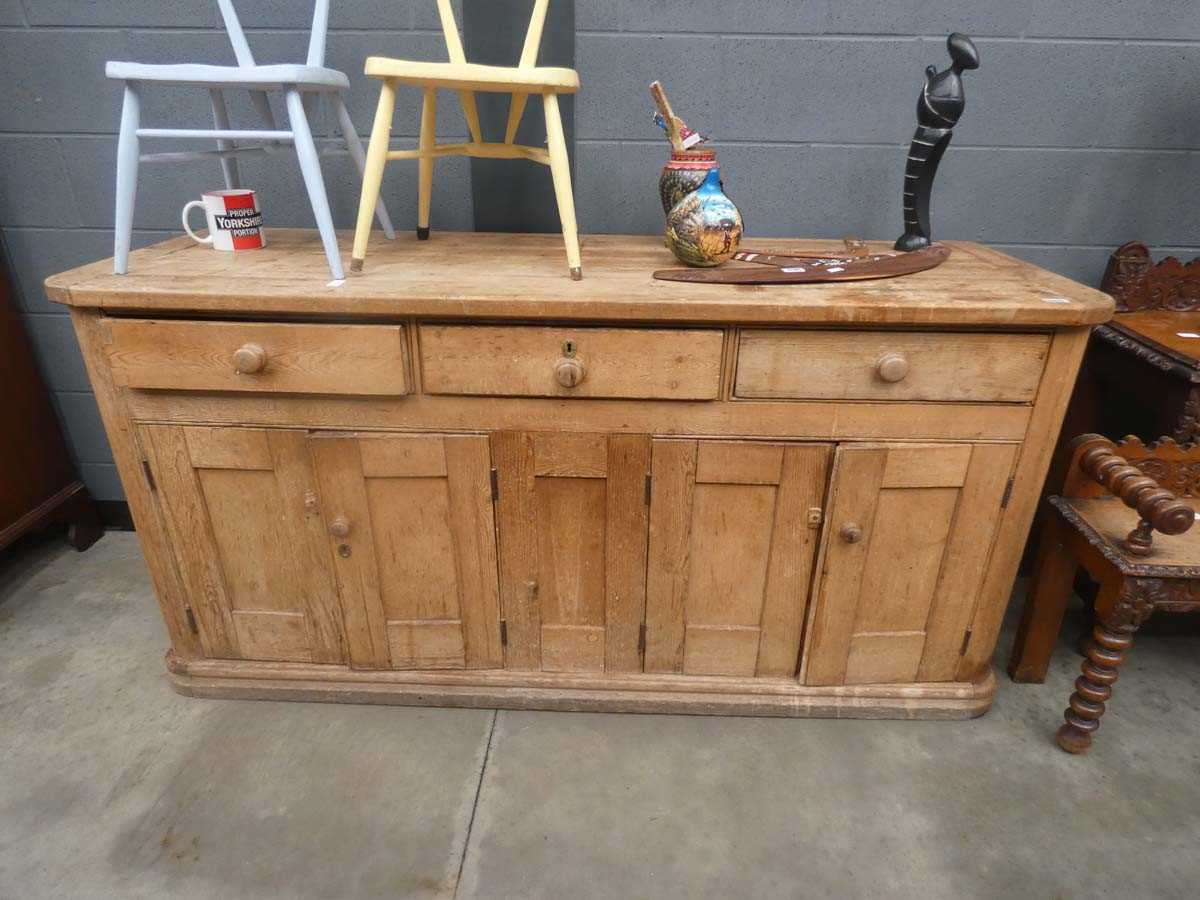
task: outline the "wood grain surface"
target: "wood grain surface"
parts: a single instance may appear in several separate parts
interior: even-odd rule
[[[737,397],[767,399],[878,399],[940,401],[990,401],[1029,402],[1034,397],[1049,348],[1049,336],[1036,334],[974,334],[938,332],[854,332],[746,330],[741,333],[734,393]],[[906,374],[894,381],[885,380],[880,370],[884,357],[898,357],[907,363]]]
[[[109,356],[114,378],[118,386],[148,389],[394,396],[408,394],[403,328],[396,326],[372,325],[305,325],[299,324],[113,319],[108,323],[111,336]],[[251,374],[237,371],[234,354],[248,345],[262,351],[266,358],[262,370]]]
[[[556,235],[467,234],[439,233],[428,242],[403,233],[393,243],[377,233],[370,240],[370,266],[339,284],[329,284],[327,263],[315,232],[272,228],[269,247],[229,259],[182,236],[133,253],[128,276],[113,276],[111,261],[102,261],[50,277],[45,285],[52,299],[72,305],[132,310],[183,311],[245,315],[287,314],[317,317],[416,316],[679,322],[997,325],[1009,327],[1099,323],[1111,317],[1114,302],[1105,294],[979,244],[949,242],[955,252],[943,266],[908,277],[849,285],[757,286],[694,285],[654,281],[650,272],[673,264],[659,237],[587,236],[582,239],[586,279],[573,284],[562,271],[562,240]],[[842,246],[841,241],[761,240],[764,250],[828,253]]]
[[[669,399],[716,399],[719,391],[724,333],[719,330],[624,329],[526,326],[421,325],[420,332],[422,370],[425,390],[430,394]],[[556,365],[568,355],[584,365],[586,373],[576,385],[567,388],[556,379]]]

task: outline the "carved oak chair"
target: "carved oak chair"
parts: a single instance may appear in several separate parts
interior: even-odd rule
[[[557,96],[577,92],[581,83],[575,70],[536,66],[549,0],[535,0],[519,63],[515,68],[468,64],[450,0],[436,0],[450,61],[445,63],[418,62],[380,57],[367,58],[364,72],[382,82],[377,112],[369,145],[352,258],[352,270],[360,271],[365,260],[372,220],[371,211],[377,202],[386,163],[391,160],[419,159],[419,199],[417,237],[422,240],[429,238],[433,167],[436,158],[455,156],[528,160],[548,166],[552,174],[571,277],[579,281],[582,271],[568,154]],[[390,150],[389,144],[398,83],[422,87],[424,97],[418,150]],[[457,90],[472,138],[468,143],[436,144],[437,92],[440,88]],[[476,91],[511,94],[510,108],[504,143],[483,141],[476,103]],[[547,131],[547,148],[523,146],[514,142],[530,94],[542,95]]]
[[[1070,467],[1062,495],[1048,498],[1052,509],[1043,522],[1041,538],[1009,670],[1015,680],[1043,682],[1078,566],[1101,585],[1095,603],[1095,623],[1084,651],[1086,657],[1057,738],[1060,747],[1072,753],[1087,752],[1136,631],[1155,610],[1200,611],[1200,529],[1191,532],[1197,513],[1179,497],[1200,497],[1200,445],[1178,446],[1170,437],[1148,447],[1135,437],[1117,443],[1090,433],[1072,441]]]
[[[156,64],[110,61],[105,68],[108,77],[125,83],[117,156],[114,271],[125,275],[130,247],[139,163],[219,160],[227,189],[241,188],[237,156],[275,153],[286,143],[294,146],[333,278],[342,279],[343,272],[317,148],[308,120],[321,96],[327,97],[332,104],[347,148],[361,174],[365,167],[365,153],[340,94],[350,86],[344,73],[324,67],[330,0],[315,0],[307,58],[304,64],[257,65],[231,0],[216,0],[238,65]],[[139,99],[146,84],[205,87],[210,93],[214,125],[213,129],[141,128]],[[231,129],[223,92],[226,88],[246,88],[267,130]],[[139,149],[143,138],[178,140],[214,140],[218,149],[144,154]],[[283,92],[290,129],[278,129],[268,99],[268,92]],[[395,234],[382,202],[371,205],[389,239]]]

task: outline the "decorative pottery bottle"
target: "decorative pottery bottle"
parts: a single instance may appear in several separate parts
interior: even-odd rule
[[[665,166],[660,179],[660,196],[664,214],[668,214],[686,195],[698,189],[704,182],[710,171],[718,168],[715,150],[709,149],[700,149],[672,152],[670,161]]]
[[[731,259],[738,249],[743,231],[743,221],[737,208],[723,192],[719,167],[710,170],[700,188],[687,195],[673,207],[667,218],[666,244],[680,261],[690,266],[711,267],[719,265]]]

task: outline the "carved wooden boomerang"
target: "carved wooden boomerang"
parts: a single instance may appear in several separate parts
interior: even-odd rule
[[[951,254],[950,248],[944,244],[934,243],[922,249],[909,252],[892,251],[844,256],[792,255],[750,250],[739,251],[733,259],[754,265],[733,267],[668,269],[655,271],[653,277],[658,280],[714,284],[797,284],[882,279],[903,276],[933,268],[944,262]],[[848,241],[848,248],[853,252],[855,248]]]

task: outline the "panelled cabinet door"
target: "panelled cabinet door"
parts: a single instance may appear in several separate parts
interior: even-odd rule
[[[973,614],[1018,446],[1014,444],[909,445],[842,446],[836,453],[821,578],[817,591],[805,655],[804,682],[811,685],[952,681]]]
[[[344,663],[344,637],[304,431],[150,425],[140,427],[140,439],[189,600],[203,651],[207,657],[298,662]]]
[[[482,436],[316,434],[308,441],[320,482],[322,508],[345,619],[350,662],[354,668],[436,669],[497,668],[503,664],[499,625],[497,574],[488,441]]]
[[[493,458],[497,471],[501,586],[507,638],[508,668],[546,671],[641,672],[640,632],[644,614],[647,513],[646,490],[650,459],[650,439],[644,435],[533,433],[505,432],[492,435]]]
[[[654,442],[647,599],[645,668],[646,672],[795,678],[806,603],[818,539],[831,445],[661,440]]]

